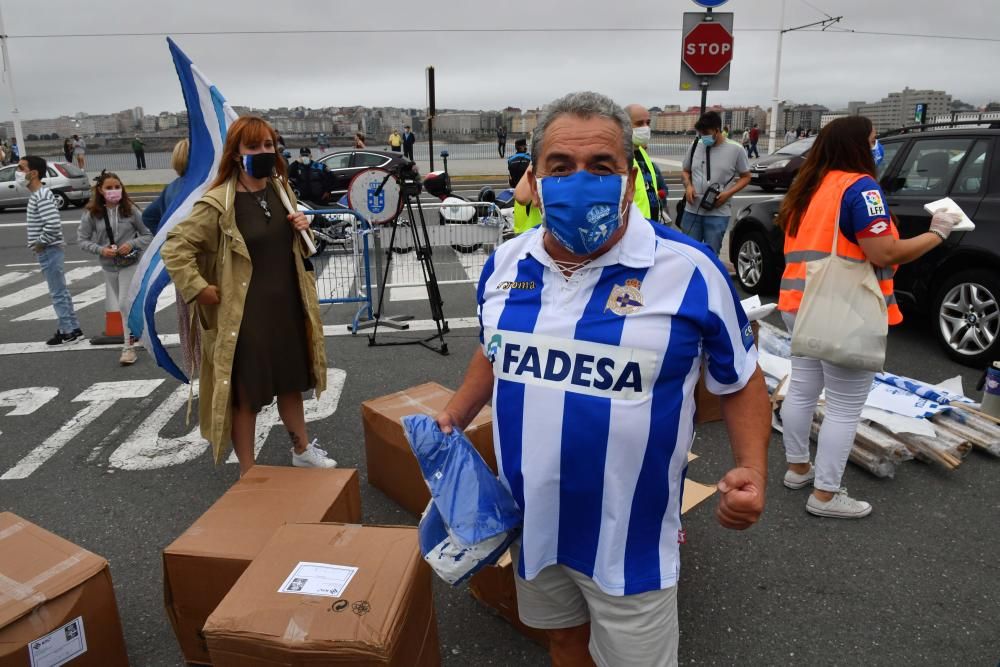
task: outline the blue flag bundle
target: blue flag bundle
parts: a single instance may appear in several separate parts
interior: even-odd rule
[[[480,569],[495,562],[517,536],[522,520],[521,512],[510,493],[495,476],[472,445],[458,429],[445,435],[432,417],[425,415],[413,415],[402,418],[403,427],[433,497],[421,519],[419,530],[421,552],[426,560],[440,577],[452,585],[460,583]]]

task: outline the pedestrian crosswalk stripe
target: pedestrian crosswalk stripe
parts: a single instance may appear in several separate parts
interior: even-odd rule
[[[0,310],[26,303],[32,300],[49,293],[47,282],[41,282],[27,287],[21,290],[0,298]],[[73,269],[65,273],[65,280],[67,285],[92,275],[102,269],[98,266],[84,266]]]
[[[0,275],[0,288],[27,278],[37,272],[34,271],[17,271],[13,272],[10,272]]]
[[[103,285],[99,285],[72,297],[74,310],[78,312],[84,308],[95,303],[104,301],[106,293],[106,287]],[[50,303],[24,315],[15,318],[11,321],[45,321],[58,319],[54,309]]]

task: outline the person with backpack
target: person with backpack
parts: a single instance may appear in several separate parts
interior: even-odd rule
[[[128,328],[128,313],[122,309],[124,300],[136,271],[142,252],[152,240],[152,235],[142,221],[141,212],[129,197],[120,178],[114,173],[104,171],[96,178],[91,198],[86,207],[78,229],[78,242],[81,249],[98,256],[104,274],[106,291],[106,313],[121,310],[124,333],[123,347],[119,360],[121,366],[133,365],[137,359],[134,344],[134,338]]]

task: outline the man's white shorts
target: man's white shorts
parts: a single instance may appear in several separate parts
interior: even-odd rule
[[[540,629],[564,629],[591,623],[589,650],[598,667],[638,666],[649,667],[673,667],[677,665],[678,621],[676,602],[676,587],[633,595],[616,596],[605,593],[588,577],[562,565],[553,565],[545,568],[530,582],[517,575],[520,545],[516,543],[511,547],[520,620],[529,626]]]

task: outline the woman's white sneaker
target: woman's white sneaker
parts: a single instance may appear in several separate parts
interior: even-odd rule
[[[806,509],[809,513],[817,516],[833,518],[854,519],[866,517],[871,513],[872,507],[869,503],[851,498],[845,488],[841,488],[830,501],[822,502],[811,493],[807,501]]]
[[[296,467],[337,468],[337,462],[327,456],[327,453],[317,445],[318,440],[312,440],[302,454],[296,453],[292,448],[292,465]]]
[[[814,467],[811,463],[807,473],[801,474],[795,472],[791,470],[787,470],[784,476],[783,483],[788,489],[800,489],[811,484],[815,478],[815,471]]]

